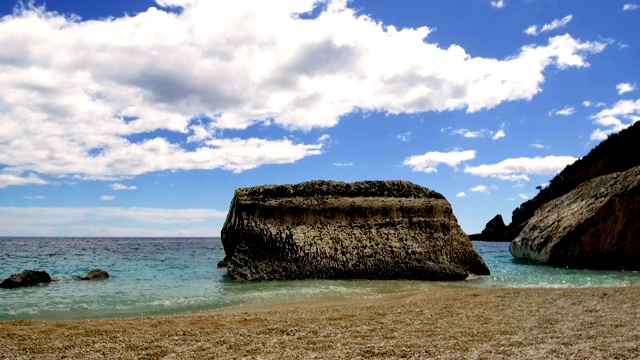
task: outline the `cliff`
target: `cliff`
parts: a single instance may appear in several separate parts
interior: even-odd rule
[[[538,209],[515,240],[510,245],[510,250],[513,256],[523,260],[577,268],[640,270],[640,182],[640,166],[627,171],[601,176],[583,183],[575,189],[564,195],[547,203]]]
[[[512,214],[512,220],[508,227],[509,240],[515,239],[537,209],[545,204],[566,194],[584,182],[605,175],[625,171],[640,165],[640,156],[636,156],[640,150],[640,122],[636,122],[633,126],[612,135],[593,149],[584,157],[569,165],[551,180],[549,186],[543,189],[532,199],[520,205]]]
[[[238,189],[235,193],[221,235],[226,255],[224,262],[232,278],[250,280],[323,278],[340,279],[402,279],[457,280],[466,278],[470,274],[489,274],[489,270],[480,255],[473,250],[470,240],[460,227],[449,203],[442,195],[432,190],[404,181],[371,181],[348,183],[329,181],[313,181],[294,185],[270,185]]]

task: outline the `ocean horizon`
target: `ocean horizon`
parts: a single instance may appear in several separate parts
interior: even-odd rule
[[[355,297],[377,297],[390,293],[413,291],[427,291],[439,287],[505,288],[528,287],[615,287],[640,285],[640,272],[628,271],[586,270],[526,264],[516,261],[508,251],[509,243],[474,241],[473,246],[485,260],[491,271],[489,276],[471,276],[465,280],[452,282],[436,282],[408,280],[308,280],[251,282],[230,280],[226,270],[217,267],[217,262],[223,259],[224,252],[220,238],[157,237],[153,238],[125,237],[112,238],[78,237],[1,237],[0,242],[0,278],[4,279],[25,269],[46,270],[57,282],[14,289],[0,289],[0,320],[60,320],[113,318],[175,314],[218,309],[288,300],[309,299],[332,296]],[[74,277],[84,275],[93,268],[105,269],[112,277],[103,281],[78,281]]]

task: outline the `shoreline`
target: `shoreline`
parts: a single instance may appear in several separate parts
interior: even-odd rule
[[[620,359],[635,358],[640,355],[640,286],[603,288],[471,288],[435,287],[425,290],[388,294],[373,298],[336,296],[327,298],[282,301],[191,313],[136,318],[51,321],[24,320],[0,322],[0,347],[7,358],[173,358],[177,359],[200,358],[394,358],[403,357],[426,358],[616,358]]]

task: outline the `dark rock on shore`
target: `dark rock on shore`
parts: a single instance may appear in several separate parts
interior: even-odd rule
[[[469,235],[471,240],[476,240],[498,242],[505,242],[512,241],[508,234],[508,229],[504,222],[503,217],[499,214],[492,219],[488,222],[483,230],[480,234],[475,234]]]
[[[8,278],[0,282],[0,288],[13,288],[32,285],[42,283],[50,283],[52,280],[50,276],[46,271],[30,270],[25,270],[20,273],[13,274]]]
[[[224,260],[231,278],[253,280],[323,278],[460,280],[471,274],[489,274],[489,269],[478,253],[473,250],[470,240],[460,227],[449,203],[442,195],[432,190],[405,181],[370,181],[350,183],[327,181],[313,181],[294,185],[270,185],[239,189],[235,192],[227,218],[222,230],[222,241],[226,255]]]
[[[82,277],[77,277],[81,280],[104,280],[110,278],[109,274],[105,271],[101,269],[94,269],[90,271],[89,271],[86,276]]]
[[[547,203],[538,209],[515,240],[510,244],[510,250],[513,256],[520,259],[554,265],[580,268],[640,270],[640,166],[630,170],[599,177],[585,182],[565,195]]]

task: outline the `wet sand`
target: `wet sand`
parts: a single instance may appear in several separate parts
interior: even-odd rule
[[[618,288],[546,289],[490,289],[436,288],[418,292],[387,295],[375,298],[333,298],[255,306],[181,315],[123,319],[49,322],[33,321],[0,321],[0,359],[54,359],[69,358],[92,359],[219,359],[234,358],[293,359],[326,358],[330,359],[411,358],[454,359],[462,358],[485,359],[640,359],[640,287],[631,286]]]

